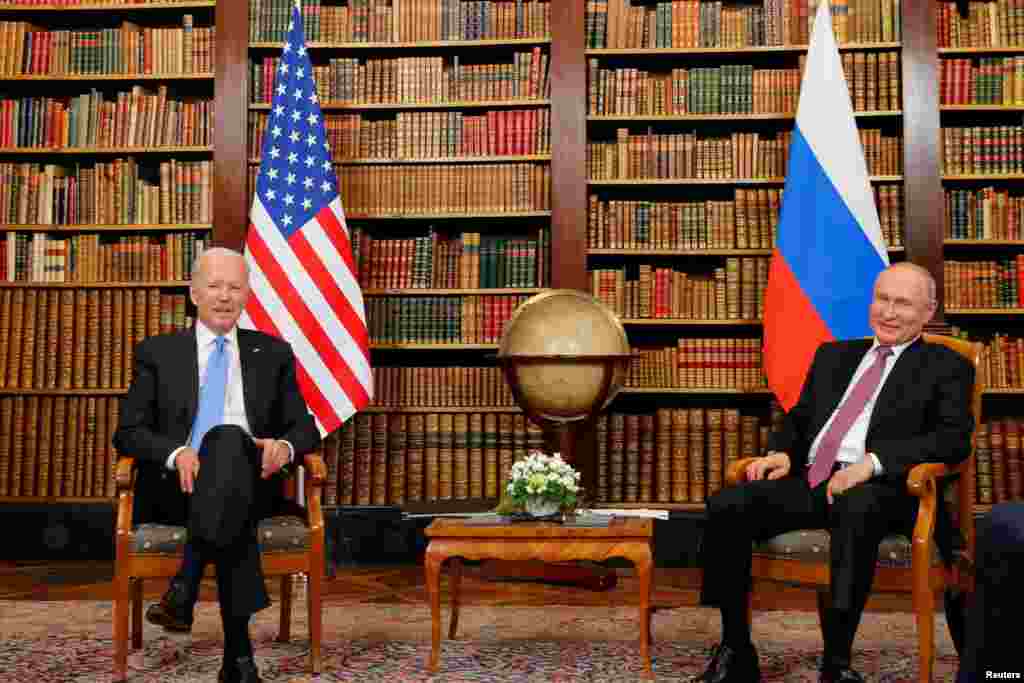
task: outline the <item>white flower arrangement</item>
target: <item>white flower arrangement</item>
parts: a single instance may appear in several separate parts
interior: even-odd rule
[[[513,464],[510,480],[507,486],[507,494],[517,505],[525,505],[528,499],[537,498],[558,503],[560,508],[571,508],[575,506],[580,488],[579,484],[580,474],[562,459],[558,453],[548,456],[539,451],[532,451],[527,458]]]

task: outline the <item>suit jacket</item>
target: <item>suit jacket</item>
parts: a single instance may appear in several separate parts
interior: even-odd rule
[[[141,342],[135,350],[133,380],[122,405],[118,427],[114,435],[114,445],[119,453],[137,458],[138,466],[134,521],[182,524],[186,521],[187,499],[180,489],[177,473],[166,469],[166,461],[171,452],[186,443],[197,413],[199,388],[196,333],[194,327],[178,332],[151,337]],[[293,444],[297,461],[320,445],[320,435],[297,385],[295,359],[290,346],[280,339],[255,331],[238,329],[238,340],[246,417],[253,437],[286,439]],[[281,489],[275,477],[270,480]]]
[[[970,406],[974,375],[974,367],[959,354],[941,345],[925,343],[920,337],[903,351],[887,378],[877,398],[867,431],[866,450],[877,455],[883,468],[883,480],[904,487],[910,468],[924,462],[959,463],[969,455],[973,421]],[[868,339],[827,343],[818,348],[798,401],[785,417],[779,430],[769,438],[769,449],[787,452],[791,458],[793,475],[803,476],[811,444],[841,400],[859,364],[874,342]]]

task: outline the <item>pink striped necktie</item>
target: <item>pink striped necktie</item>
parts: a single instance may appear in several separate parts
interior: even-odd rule
[[[874,362],[858,381],[840,407],[834,419],[820,442],[817,453],[807,475],[809,484],[813,489],[828,478],[837,459],[841,442],[876,391],[882,378],[886,360],[893,352],[890,346],[880,346],[875,349],[876,355]]]

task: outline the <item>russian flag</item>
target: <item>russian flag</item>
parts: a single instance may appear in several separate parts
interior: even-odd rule
[[[817,347],[825,341],[870,336],[868,313],[875,278],[889,263],[837,46],[833,35],[828,0],[823,0],[818,6],[803,77],[780,215],[777,244],[772,256],[765,299],[764,364],[769,385],[786,411],[795,404]]]

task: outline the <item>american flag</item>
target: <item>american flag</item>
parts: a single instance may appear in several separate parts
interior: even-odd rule
[[[297,357],[299,386],[323,433],[330,433],[371,400],[373,388],[367,327],[362,293],[357,280],[352,250],[309,58],[305,45],[302,17],[296,2],[291,14],[287,39],[278,65],[244,253],[250,269],[252,291],[241,324],[280,337],[290,343]]]

